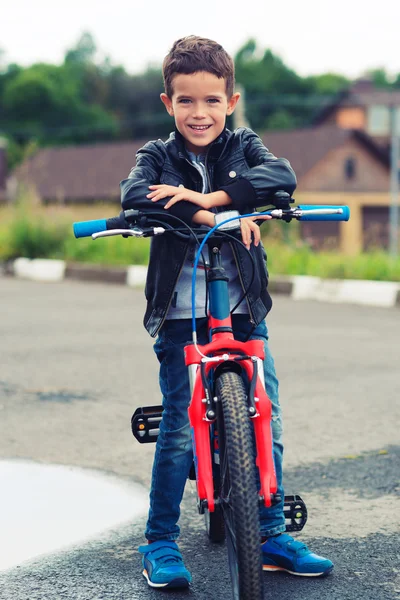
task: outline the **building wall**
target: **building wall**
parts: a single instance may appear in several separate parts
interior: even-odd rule
[[[300,186],[295,193],[296,204],[333,205],[347,205],[350,209],[350,218],[348,222],[339,222],[337,229],[335,225],[327,233],[326,228],[321,227],[322,223],[315,223],[305,231],[308,239],[316,249],[328,248],[336,248],[345,254],[351,255],[358,254],[365,249],[378,246],[375,242],[378,238],[380,247],[387,248],[387,240],[388,230],[382,219],[382,214],[388,215],[388,208],[391,202],[389,191],[380,193],[346,192],[320,192],[303,190]],[[330,240],[325,240],[327,235]],[[335,241],[335,230],[337,236]],[[376,235],[379,230],[379,236]]]
[[[360,107],[346,107],[344,108],[340,108],[336,111],[335,116],[335,123],[340,127],[346,129],[366,129],[366,119],[365,110]]]
[[[390,171],[366,151],[362,145],[355,140],[350,140],[343,145],[333,150],[325,156],[299,180],[295,197],[298,202],[313,204],[348,205],[351,211],[350,221],[339,223],[339,228],[331,227],[329,234],[319,223],[315,223],[303,232],[316,249],[326,247],[327,238],[329,247],[336,247],[347,254],[355,254],[373,246],[388,247],[388,225],[385,220],[391,200],[390,195]],[[354,176],[350,178],[346,176],[345,163],[350,158],[354,160],[355,169]]]
[[[327,221],[315,222],[308,221],[304,222],[300,222],[300,231],[301,239],[306,242],[313,250],[320,251],[325,251],[338,250],[340,246],[340,223],[337,221]]]
[[[363,234],[363,249],[365,250],[377,248],[388,250],[389,248],[390,230],[389,212],[390,210],[389,206],[367,206],[363,206],[362,212]]]
[[[389,189],[389,170],[364,149],[356,140],[350,140],[343,145],[333,150],[326,155],[310,170],[299,180],[299,187],[303,191],[356,192],[382,192]],[[354,176],[350,178],[346,176],[346,163],[347,159],[353,159],[355,167]]]

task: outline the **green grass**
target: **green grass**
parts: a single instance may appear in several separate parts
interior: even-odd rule
[[[147,264],[149,251],[149,239],[104,238],[94,241],[89,238],[75,239],[72,230],[72,222],[112,216],[118,213],[119,208],[114,205],[74,206],[43,206],[32,201],[21,202],[14,207],[0,207],[0,260],[7,260],[22,256],[29,258],[61,258],[68,261],[113,265]],[[394,259],[382,250],[377,250],[355,256],[346,256],[334,251],[315,252],[298,239],[298,231],[295,223],[290,229],[271,225],[264,241],[268,256],[268,267],[271,275],[309,275],[327,278],[362,279],[392,281],[400,281],[400,257]]]
[[[149,239],[140,240],[136,239],[111,238],[94,241],[90,238],[75,239],[72,230],[72,222],[92,218],[89,216],[80,214],[69,217],[65,214],[58,214],[56,217],[39,213],[29,213],[17,209],[9,219],[1,220],[0,214],[0,260],[9,260],[22,256],[29,258],[54,258],[72,261],[112,265],[147,264],[149,251]],[[114,213],[107,211],[99,214],[107,216]]]
[[[59,258],[63,258],[63,241],[67,236],[67,228],[64,223],[56,222],[46,222],[39,218],[32,219],[25,215],[21,214],[11,222],[8,227],[3,229],[0,233],[0,258],[7,260],[21,256],[29,258],[46,257]]]
[[[348,256],[335,252],[316,252],[301,244],[286,245],[278,242],[269,242],[265,240],[268,257],[268,267],[271,274],[294,275],[307,275],[325,278],[358,279],[389,281],[400,281],[400,256],[396,259],[391,257],[385,252],[381,250],[376,250],[353,256]]]
[[[90,238],[75,239],[71,233],[66,239],[64,245],[64,259],[68,261],[91,263],[110,265],[146,265],[148,262],[150,238],[141,239],[116,237],[104,238],[94,241]]]

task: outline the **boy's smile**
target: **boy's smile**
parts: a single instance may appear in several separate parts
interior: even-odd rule
[[[176,127],[186,140],[187,149],[195,153],[201,153],[221,134],[225,127],[226,116],[232,114],[241,94],[234,94],[229,100],[226,93],[226,83],[224,78],[220,78],[208,72],[201,71],[191,74],[177,74],[173,80],[173,94],[171,99],[165,94],[161,94],[161,98],[169,114],[175,118]]]

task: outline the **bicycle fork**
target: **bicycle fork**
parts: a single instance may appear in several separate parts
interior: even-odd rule
[[[263,352],[263,343],[259,340],[242,343],[235,340],[221,340],[225,353],[218,353],[220,342],[214,341],[199,350],[206,355],[211,350],[218,354],[209,360],[200,357],[196,347],[192,345],[185,346],[185,359],[189,369],[189,379],[191,387],[191,403],[188,409],[192,435],[200,513],[206,508],[212,513],[215,507],[210,428],[216,419],[216,404],[218,400],[208,382],[210,371],[226,366],[236,369],[239,362],[249,381],[248,402],[249,417],[253,423],[257,453],[256,462],[260,476],[260,501],[268,507],[273,503],[281,499],[276,496],[277,486],[272,447],[271,414],[271,403],[267,395],[262,381],[258,374],[262,360],[255,355],[249,357],[247,352],[251,351]],[[241,354],[226,354],[227,344],[234,346]],[[246,355],[243,351],[245,345]]]

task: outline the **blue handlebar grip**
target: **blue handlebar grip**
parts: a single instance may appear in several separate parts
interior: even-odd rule
[[[97,219],[99,220],[94,220],[78,222],[73,223],[73,229],[75,237],[76,238],[88,237],[95,233],[107,230],[107,224],[106,219]]]
[[[342,209],[342,213],[337,214],[315,215],[304,215],[298,219],[301,221],[348,221],[350,217],[350,210],[348,206],[344,205],[340,206],[326,205],[300,205],[296,208],[306,211],[316,209]]]

